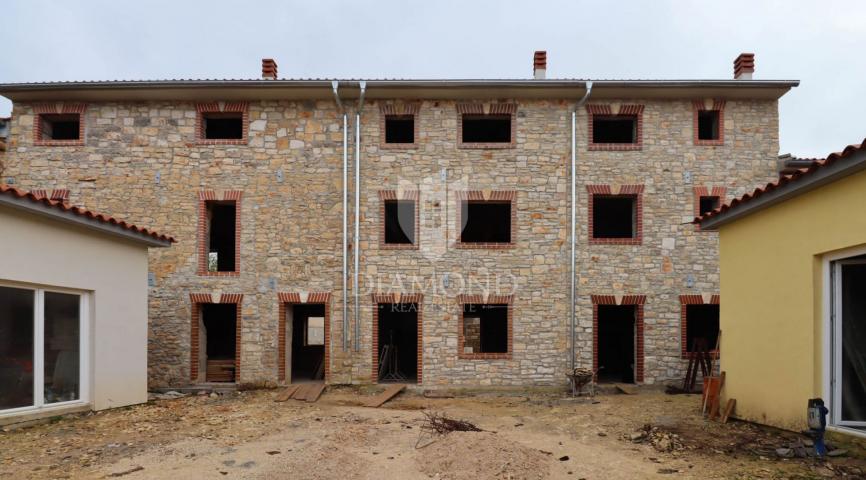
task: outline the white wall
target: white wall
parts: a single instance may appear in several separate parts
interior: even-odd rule
[[[0,206],[0,280],[91,291],[90,372],[90,400],[95,410],[147,402],[147,288],[147,248],[143,245],[98,232]]]

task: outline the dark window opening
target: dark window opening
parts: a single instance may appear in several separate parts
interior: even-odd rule
[[[416,216],[415,209],[415,202],[410,200],[406,201],[402,200],[387,200],[385,203],[385,244],[415,244],[415,220]]]
[[[462,143],[510,143],[512,134],[511,129],[512,120],[510,115],[463,115],[462,120]]]
[[[464,304],[463,311],[463,334],[464,340],[463,353],[508,353],[508,304]]]
[[[714,210],[719,207],[720,203],[720,196],[701,196],[699,199],[699,214],[704,215]]]
[[[398,303],[396,304],[378,304],[378,382],[417,382],[418,374],[418,303]]]
[[[287,314],[289,318],[285,320],[289,322],[291,343],[291,360],[290,369],[292,382],[303,380],[324,380],[325,363],[324,346],[326,340],[324,334],[325,304],[298,304],[291,306]]]
[[[389,144],[409,144],[414,143],[415,120],[414,115],[389,115],[385,117],[385,142]]]
[[[716,110],[702,110],[698,112],[698,140],[718,140],[719,138],[720,111]]]
[[[232,272],[236,270],[235,258],[236,254],[236,210],[237,206],[235,202],[207,201],[206,205],[207,209],[208,233],[207,270],[211,272]]]
[[[80,115],[76,114],[44,114],[40,116],[42,140],[80,140]]]
[[[691,352],[695,351],[696,342],[701,345],[701,349],[705,351],[710,351],[715,349],[718,338],[719,330],[719,305],[708,304],[710,305],[686,305],[686,343],[687,351]]]
[[[512,218],[511,202],[463,201],[461,207],[462,228],[461,230],[461,243],[511,243]]]
[[[636,238],[636,197],[631,195],[593,195],[593,238]]]
[[[633,305],[598,305],[597,326],[598,330],[597,351],[599,371],[598,375],[599,381],[634,383],[635,379],[636,352],[635,348],[636,340],[636,327],[637,307]]]
[[[237,304],[201,304],[202,310],[200,334],[203,338],[206,370],[205,381],[210,382],[235,382],[235,369],[237,322]]]
[[[203,113],[202,116],[204,139],[243,139],[243,113],[229,112],[227,113]]]
[[[592,142],[598,144],[604,143],[623,144],[630,144],[637,143],[637,117],[633,116],[603,116],[593,115],[592,126],[593,124],[593,133]]]

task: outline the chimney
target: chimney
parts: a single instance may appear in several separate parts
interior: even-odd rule
[[[534,79],[546,79],[547,55],[546,51],[536,51],[534,55],[533,68],[533,73]]]
[[[262,78],[269,80],[277,80],[277,64],[273,59],[265,58],[262,61]]]
[[[755,63],[754,61],[755,53],[741,53],[734,62],[734,80],[752,80],[752,75],[755,69]]]

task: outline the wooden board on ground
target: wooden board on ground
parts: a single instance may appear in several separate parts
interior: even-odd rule
[[[382,405],[388,401],[399,393],[405,388],[405,384],[395,384],[387,387],[384,392],[380,393],[379,395],[375,396],[365,403],[365,406],[372,407],[378,407]]]
[[[620,392],[624,394],[630,395],[634,395],[638,393],[637,387],[635,385],[631,385],[618,383],[614,385],[616,389]]]
[[[723,414],[720,421],[723,423],[727,423],[728,420],[734,409],[736,404],[736,400],[732,398],[728,400]]]
[[[309,393],[309,392],[313,384],[302,384],[294,393],[291,398],[297,400],[304,401]]]
[[[311,387],[307,394],[306,398],[305,398],[307,402],[316,402],[319,398],[326,387],[324,383],[319,383],[317,384],[311,384]]]
[[[299,385],[290,385],[287,387],[277,395],[274,401],[277,402],[284,402],[291,398],[296,391],[299,387]]]

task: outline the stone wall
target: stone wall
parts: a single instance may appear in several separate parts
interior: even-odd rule
[[[84,147],[33,146],[33,104],[15,104],[5,177],[26,189],[69,188],[69,201],[169,233],[180,240],[171,248],[151,251],[149,364],[151,386],[181,385],[189,382],[190,293],[242,293],[241,382],[277,381],[278,292],[331,292],[330,334],[331,382],[369,382],[372,375],[372,294],[423,292],[423,383],[428,386],[562,384],[569,361],[568,315],[570,104],[564,101],[518,99],[513,149],[459,148],[457,103],[449,100],[419,102],[416,116],[418,137],[410,149],[381,148],[380,104],[369,101],[362,122],[360,351],[342,349],[342,120],[332,100],[250,102],[249,145],[203,146],[194,143],[196,112],[194,103],[90,103],[86,113],[86,139]],[[774,177],[779,142],[776,101],[728,101],[725,110],[725,143],[721,146],[694,146],[692,100],[673,101],[626,99],[617,102],[644,105],[641,151],[588,151],[586,111],[578,111],[578,238],[577,361],[580,366],[592,366],[592,295],[645,295],[645,382],[653,383],[682,374],[679,294],[718,293],[717,234],[697,231],[689,222],[694,214],[694,186],[727,187],[728,199]],[[238,277],[209,277],[197,275],[197,209],[200,190],[241,190],[241,269]],[[513,351],[510,359],[457,359],[459,294],[513,294]],[[643,185],[643,239],[640,245],[591,245],[588,241],[587,185]],[[515,192],[516,220],[512,246],[493,249],[456,248],[458,194],[470,190]],[[419,248],[394,250],[381,248],[381,190],[419,190]]]

